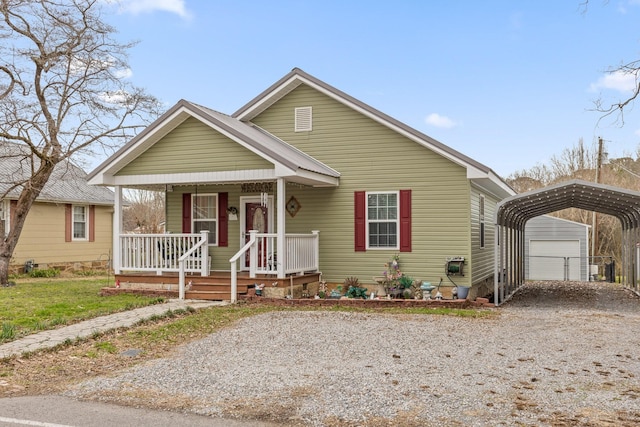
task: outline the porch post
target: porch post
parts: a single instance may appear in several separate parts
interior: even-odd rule
[[[115,274],[120,274],[121,260],[120,237],[123,227],[123,223],[122,206],[123,208],[122,190],[121,186],[116,185],[114,188],[114,194],[115,198],[114,203],[114,208],[112,234],[112,245],[113,249],[112,266]]]
[[[277,209],[277,278],[285,278],[285,267],[287,263],[287,256],[285,246],[285,238],[286,234],[285,225],[285,217],[286,209],[285,205],[286,191],[285,182],[284,178],[277,178],[277,193],[276,197]]]

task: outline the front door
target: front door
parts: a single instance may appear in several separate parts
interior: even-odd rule
[[[268,233],[271,229],[271,219],[269,213],[269,205],[264,205],[257,201],[249,199],[242,202],[244,218],[242,230],[243,236],[242,245],[246,244],[250,239],[249,230],[255,230],[259,233]],[[259,246],[258,251],[259,266],[264,266],[266,261],[267,249],[265,244]],[[243,260],[243,264],[242,269],[248,269],[250,253],[247,251]]]

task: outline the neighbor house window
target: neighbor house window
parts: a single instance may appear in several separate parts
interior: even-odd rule
[[[209,230],[209,235],[208,236],[210,245],[217,245],[217,235],[218,213],[218,198],[217,194],[194,194],[192,197],[192,233],[199,233],[204,230]]]
[[[73,225],[72,232],[73,240],[88,240],[88,208],[85,206],[80,206],[74,205],[73,208],[72,227]]]
[[[7,220],[7,208],[8,204],[4,200],[0,200],[0,222],[2,223],[5,237],[8,233],[9,229],[9,223]]]
[[[479,231],[480,235],[479,238],[480,244],[480,248],[485,248],[485,199],[483,195],[479,195]]]
[[[367,193],[367,228],[368,248],[398,249],[399,243],[399,201],[398,192],[379,193]]]

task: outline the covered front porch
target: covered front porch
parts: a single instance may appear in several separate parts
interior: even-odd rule
[[[192,233],[160,234],[123,234],[119,236],[119,257],[114,259],[117,287],[140,288],[153,288],[177,291],[179,298],[202,299],[215,299],[236,301],[238,294],[246,293],[249,287],[267,282],[270,286],[283,287],[319,281],[319,231],[314,231],[309,234],[285,234],[284,239],[284,256],[278,257],[278,235],[274,233],[259,233],[255,230],[250,230],[248,242],[229,260],[230,270],[211,270],[211,258],[217,252],[209,246],[208,230],[204,230],[197,234]],[[239,269],[238,263],[247,267]]]
[[[250,122],[246,122],[187,101],[181,100],[119,150],[89,175],[89,184],[111,186],[115,192],[113,239],[113,267],[117,275],[131,272],[160,275],[177,275],[180,280],[180,297],[184,297],[186,274],[196,274],[205,277],[216,271],[229,272],[231,302],[236,300],[239,273],[246,272],[252,279],[262,274],[280,279],[320,271],[319,234],[316,217],[311,209],[298,213],[302,204],[286,190],[297,191],[311,203],[316,198],[313,189],[338,187],[340,179],[340,173]],[[165,192],[166,235],[128,235],[123,233],[124,189],[146,189]],[[287,233],[287,220],[292,218],[298,214]]]

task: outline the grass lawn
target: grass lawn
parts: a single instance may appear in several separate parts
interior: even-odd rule
[[[110,285],[110,280],[105,277],[58,278],[18,279],[16,286],[0,287],[0,344],[11,341],[32,333],[74,323],[99,316],[163,302],[163,298],[125,294],[125,293],[104,297],[99,295],[100,288]],[[275,310],[335,310],[340,311],[385,312],[389,314],[434,314],[470,317],[484,317],[490,313],[471,309],[429,308],[405,308],[373,309],[344,307],[324,308],[303,307],[287,308],[273,306],[248,306],[239,304],[195,313],[181,313],[170,322],[155,330],[146,330],[142,332],[150,342],[181,340],[182,335],[203,336],[240,318]],[[168,318],[174,317],[172,313],[166,313]]]
[[[163,302],[163,298],[121,294],[114,296],[105,297],[98,295],[101,288],[109,285],[109,279],[105,277],[61,278],[18,279],[15,286],[5,287],[0,287],[0,344],[38,331],[52,329],[60,325],[66,325],[102,315]]]

